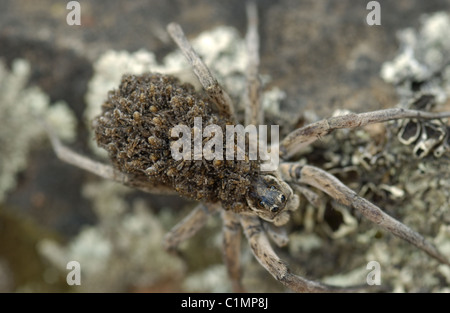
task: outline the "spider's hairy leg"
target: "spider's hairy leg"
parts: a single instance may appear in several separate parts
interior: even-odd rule
[[[281,142],[279,147],[280,151],[280,158],[287,159],[301,149],[309,145],[318,139],[328,134],[337,129],[348,128],[355,128],[371,124],[407,118],[428,119],[440,119],[450,117],[450,112],[435,113],[398,108],[388,109],[369,112],[356,114],[355,113],[338,116],[318,121],[295,130],[286,136]]]
[[[352,190],[346,186],[334,176],[321,169],[311,166],[306,165],[302,166],[295,163],[281,163],[280,170],[284,179],[288,181],[294,180],[314,187],[326,193],[338,202],[344,205],[354,207],[365,217],[382,228],[414,245],[442,263],[450,265],[448,259],[438,251],[436,247],[426,240],[421,235],[387,214],[375,205],[363,198],[359,196]]]
[[[233,104],[230,97],[219,84],[206,65],[194,50],[185,35],[180,25],[176,23],[172,23],[167,26],[167,31],[178,46],[189,63],[192,67],[194,72],[205,91],[218,107],[220,114],[231,119],[235,120]]]
[[[258,217],[242,215],[241,218],[241,223],[254,255],[260,264],[275,278],[291,290],[298,292],[343,292],[362,291],[368,288],[367,286],[342,288],[326,285],[318,282],[312,281],[291,273],[287,266],[276,254],[273,250],[265,233],[262,228],[261,221]]]
[[[63,161],[70,164],[80,168],[104,178],[113,180],[121,182],[127,179],[125,175],[118,171],[114,170],[111,166],[103,164],[99,162],[94,161],[78,153],[63,145],[53,129],[45,120],[42,120],[42,124],[44,127],[49,137],[54,151],[58,158]]]
[[[261,84],[258,73],[259,61],[259,45],[258,22],[258,17],[256,4],[252,1],[246,3],[247,4],[246,8],[248,24],[246,38],[247,56],[248,60],[246,74],[246,94],[245,117],[245,125],[258,125],[262,124],[264,119],[263,112],[261,105]]]
[[[117,182],[143,191],[148,193],[166,195],[170,195],[176,193],[171,189],[164,186],[154,186],[136,181],[125,174],[113,168],[113,167],[91,159],[78,153],[63,145],[53,129],[44,119],[40,119],[50,139],[54,151],[59,159],[69,164],[73,165],[103,178]]]
[[[164,248],[168,251],[175,250],[178,245],[182,242],[190,238],[194,235],[206,224],[208,217],[219,209],[216,205],[204,204],[199,204],[185,217],[170,230],[165,236],[163,242]]]
[[[303,195],[309,203],[311,203],[316,209],[323,210],[325,209],[325,204],[321,197],[318,194],[306,187],[298,184],[293,184],[293,189],[297,191]]]
[[[241,282],[241,266],[240,262],[241,242],[241,229],[239,221],[239,216],[232,212],[223,210],[222,212],[223,228],[223,257],[225,265],[226,265],[228,274],[232,283],[232,288],[233,292],[245,292]]]

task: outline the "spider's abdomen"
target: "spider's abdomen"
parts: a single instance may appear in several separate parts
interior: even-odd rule
[[[237,202],[245,203],[245,196],[251,181],[259,172],[259,161],[249,161],[225,160],[225,126],[231,123],[214,112],[208,99],[198,94],[190,84],[181,84],[176,78],[157,74],[145,74],[140,76],[124,75],[119,88],[109,92],[108,97],[102,107],[102,114],[94,120],[94,126],[98,145],[107,150],[115,167],[137,180],[163,184],[172,188],[184,197],[209,202],[221,202],[225,208],[238,210]],[[201,118],[203,129],[209,125],[218,125],[223,131],[223,161],[202,159],[194,161],[194,136],[192,135],[192,142],[191,160],[184,159],[176,160],[171,154],[171,144],[178,139],[171,136],[172,129],[178,125],[186,125],[193,132],[195,118]],[[209,137],[203,137],[203,145],[208,141]]]

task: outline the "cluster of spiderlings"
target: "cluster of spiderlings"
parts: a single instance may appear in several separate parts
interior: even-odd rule
[[[108,97],[102,107],[102,114],[95,119],[94,124],[97,144],[107,150],[115,167],[141,183],[148,181],[149,185],[161,184],[171,187],[184,197],[209,202],[221,202],[225,209],[241,210],[245,201],[245,196],[252,181],[259,173],[259,161],[249,161],[247,156],[245,161],[225,160],[225,126],[232,123],[215,113],[207,98],[197,93],[190,84],[181,84],[176,78],[157,74],[145,74],[140,76],[124,75],[119,88],[109,92]],[[171,154],[171,143],[179,138],[171,138],[171,129],[177,125],[185,125],[193,130],[195,117],[202,117],[202,127],[214,124],[223,128],[224,160],[193,160],[193,152],[190,160],[175,160]],[[211,138],[203,138],[203,143],[207,142]],[[191,137],[191,146],[193,146],[193,131]]]

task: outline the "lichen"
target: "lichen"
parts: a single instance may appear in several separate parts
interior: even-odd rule
[[[209,267],[200,271],[187,276],[183,283],[184,289],[188,292],[202,292],[204,293],[209,292],[218,293],[231,292],[231,284],[230,284],[226,269],[224,265],[213,265]]]
[[[49,97],[37,87],[26,87],[30,73],[30,64],[22,59],[16,59],[12,64],[11,72],[8,71],[4,64],[0,62],[0,144],[0,203],[4,200],[7,192],[15,187],[17,174],[26,168],[30,149],[37,146],[46,136],[39,119],[45,118],[52,124],[62,139],[69,141],[75,137],[75,118],[64,102],[60,102],[50,105]]]
[[[355,130],[340,130],[318,142],[308,154],[303,157],[308,163],[317,165],[334,174],[362,196],[376,204],[389,214],[425,236],[450,260],[448,223],[450,223],[450,157],[448,148],[443,149],[440,154],[432,153],[419,157],[414,154],[415,146],[402,143],[397,136],[405,123],[387,123]],[[364,268],[369,261],[378,261],[381,271],[381,287],[394,292],[448,292],[449,266],[437,262],[420,250],[386,232],[381,231],[373,224],[361,218],[357,212],[349,211],[357,222],[355,231],[345,232],[338,238],[323,230],[328,228],[327,224],[336,223],[335,219],[327,218],[327,212],[337,211],[332,202],[328,203],[325,212],[311,221],[308,231],[334,238],[332,244],[322,239],[321,246],[311,248],[308,255],[311,263],[318,259],[317,254],[325,252],[335,265],[311,266],[298,248],[302,246],[298,241],[309,233],[299,236],[298,231],[292,233],[290,246],[291,258],[304,266],[313,278],[340,285],[365,284],[366,275],[371,271]],[[400,97],[399,106],[416,109],[431,110],[440,110],[450,94],[448,75],[449,67],[450,45],[447,40],[450,34],[450,16],[441,12],[422,17],[422,28],[418,31],[411,29],[400,32],[401,50],[395,60],[384,63],[381,75],[386,81],[394,84]],[[345,215],[341,210],[339,225],[333,231],[338,234],[345,225]],[[428,138],[423,132],[416,140],[415,145]],[[445,121],[440,126],[448,137],[448,128]],[[305,204],[305,212],[314,210],[310,204]],[[421,122],[420,127],[430,126],[429,122]],[[425,100],[428,96],[433,100],[430,106]],[[443,146],[448,144],[443,140]]]
[[[450,90],[449,70],[450,46],[448,39],[450,35],[450,18],[448,14],[444,12],[438,12],[433,14],[423,16],[421,19],[422,28],[417,31],[411,28],[403,30],[398,33],[398,37],[400,42],[401,50],[394,60],[385,63],[382,67],[381,72],[381,76],[384,80],[397,86],[397,90],[401,97],[405,99],[409,99],[416,93],[427,91],[434,94],[437,98],[438,103],[444,102],[448,97]]]
[[[162,226],[158,217],[149,210],[148,205],[142,199],[136,199],[130,204],[123,198],[132,191],[128,188],[113,182],[106,181],[87,184],[83,190],[84,195],[91,200],[99,221],[98,225],[85,227],[68,245],[64,246],[49,240],[42,241],[39,246],[39,252],[62,272],[67,272],[66,266],[69,261],[78,261],[81,266],[82,280],[78,290],[86,292],[115,292],[147,287],[154,285],[164,279],[178,279],[183,275],[184,269],[183,262],[175,256],[171,256],[162,249],[162,240],[166,231]]]

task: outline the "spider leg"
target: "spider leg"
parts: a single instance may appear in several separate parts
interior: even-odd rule
[[[361,291],[368,288],[366,286],[362,286],[343,288],[326,285],[318,282],[312,281],[291,273],[287,266],[276,254],[273,250],[265,233],[262,228],[261,220],[255,216],[247,216],[241,215],[241,223],[254,255],[260,264],[275,278],[291,290],[298,292],[344,292]]]
[[[282,163],[280,168],[283,178],[287,180],[295,180],[299,182],[307,184],[325,192],[339,203],[347,206],[351,206],[358,210],[361,214],[374,223],[397,236],[414,245],[442,263],[450,265],[450,263],[445,256],[440,253],[437,248],[416,232],[387,214],[370,202],[359,196],[352,190],[346,186],[334,176],[316,167],[306,165],[304,166],[294,163]]]
[[[220,114],[231,119],[235,120],[234,112],[234,108],[230,97],[223,89],[211,73],[209,69],[194,50],[185,36],[183,31],[180,25],[176,23],[172,23],[167,26],[168,32],[180,49],[192,67],[194,72],[205,91],[218,107]]]
[[[280,157],[287,159],[301,149],[309,145],[318,139],[328,134],[337,129],[346,128],[355,128],[371,124],[406,118],[431,119],[438,119],[450,117],[450,112],[435,113],[397,108],[388,109],[356,114],[348,114],[329,118],[307,125],[292,132],[285,137],[281,142],[279,147]]]
[[[278,227],[276,226],[272,223],[266,221],[262,221],[262,225],[264,230],[272,241],[279,247],[283,247],[286,246],[289,241],[289,239],[285,228],[283,227]]]
[[[247,14],[248,25],[246,37],[247,56],[248,60],[246,75],[247,86],[246,95],[245,118],[245,125],[258,125],[262,124],[264,119],[263,110],[261,107],[261,83],[258,75],[259,59],[259,45],[258,22],[257,8],[254,2],[247,2],[246,10]]]
[[[176,250],[175,249],[180,243],[188,239],[194,235],[205,225],[208,218],[211,214],[219,209],[214,205],[199,204],[184,218],[171,229],[165,236],[163,242],[164,248],[168,251]]]
[[[232,283],[232,288],[233,292],[245,292],[241,282],[241,266],[240,262],[241,242],[241,231],[240,227],[239,218],[235,213],[228,211],[222,210],[223,228],[223,257],[227,270],[229,276]]]
[[[321,197],[316,193],[308,188],[298,184],[293,184],[293,189],[297,191],[303,195],[309,203],[310,203],[316,208],[320,210],[324,210],[325,208],[325,204]]]
[[[103,178],[115,181],[128,186],[136,188],[148,193],[157,194],[162,194],[166,195],[175,194],[175,192],[169,188],[161,185],[157,186],[134,180],[127,175],[115,169],[111,166],[93,160],[76,152],[65,146],[61,142],[50,125],[46,121],[42,120],[42,123],[48,134],[54,151],[58,158],[63,161],[92,173]]]

